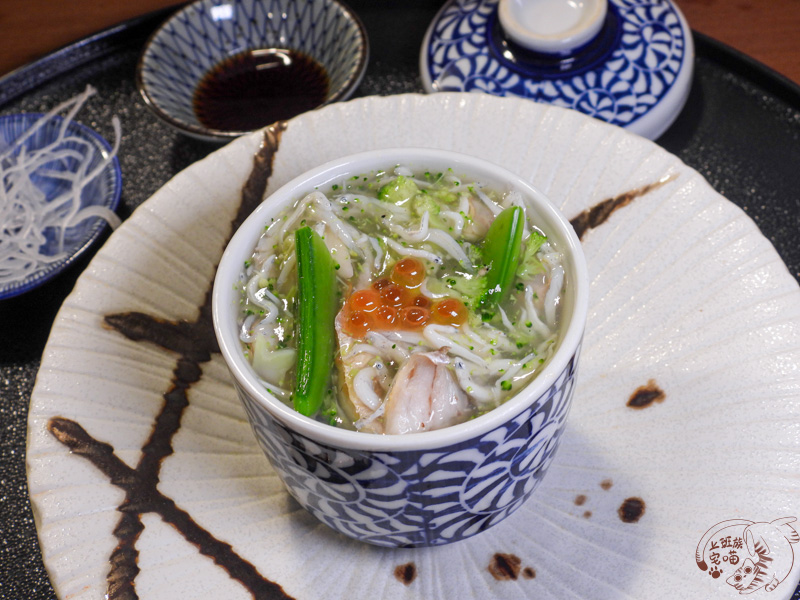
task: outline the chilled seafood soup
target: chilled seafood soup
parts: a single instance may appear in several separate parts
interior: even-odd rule
[[[437,173],[396,166],[316,188],[267,224],[241,275],[242,308],[239,323],[242,349],[267,391],[302,413],[340,427],[371,433],[402,434],[439,429],[471,419],[497,407],[536,377],[554,351],[565,274],[559,249],[529,217],[524,198],[514,190],[493,189],[452,170]]]

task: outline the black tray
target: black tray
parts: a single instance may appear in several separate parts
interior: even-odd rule
[[[704,175],[714,188],[746,211],[775,246],[794,277],[800,279],[800,87],[757,62],[705,36],[695,33],[696,67],[692,90],[684,111],[658,143]],[[100,93],[81,113],[81,120],[111,139],[110,122],[113,114],[120,116],[123,132],[120,160],[124,180],[120,216],[125,218],[173,175],[219,147],[184,137],[158,121],[144,104],[134,86],[134,68],[146,37],[175,9],[168,9],[140,17],[76,42],[0,79],[0,113],[44,111],[80,91],[90,82]],[[38,290],[0,303],[0,579],[0,599],[51,600],[55,597],[42,562],[27,490],[25,460],[27,408],[39,364],[54,316],[94,252],[88,252],[64,273]],[[351,0],[350,4],[362,18],[370,35],[371,53],[369,68],[356,96],[423,92],[418,69],[418,57],[424,32],[441,5],[441,0]],[[800,600],[800,586],[791,598]]]

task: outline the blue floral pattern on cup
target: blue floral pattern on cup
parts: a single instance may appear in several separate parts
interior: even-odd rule
[[[462,443],[430,450],[367,453],[325,445],[286,428],[237,386],[238,391],[259,444],[291,493],[303,507],[325,524],[350,537],[381,546],[410,547],[446,544],[467,538],[502,520],[520,507],[542,480],[553,458],[565,426],[574,388],[579,348],[552,385],[526,409],[492,431]]]
[[[478,91],[501,96],[517,96],[577,110],[615,125],[626,127],[648,116],[671,95],[685,95],[689,91],[676,88],[679,74],[690,60],[688,33],[679,14],[669,0],[610,0],[606,24],[596,40],[575,51],[572,57],[560,57],[538,54],[523,49],[504,39],[497,17],[497,0],[455,0],[446,5],[431,26],[425,54],[424,69],[434,91]]]

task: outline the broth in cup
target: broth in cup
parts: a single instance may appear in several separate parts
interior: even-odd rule
[[[553,354],[560,320],[560,305],[565,283],[561,252],[529,214],[522,196],[515,188],[494,188],[451,167],[441,170],[391,164],[341,179],[303,195],[275,217],[271,217],[241,273],[240,339],[243,351],[267,391],[302,413],[338,427],[371,433],[402,434],[426,432],[461,423],[495,409],[536,377]]]

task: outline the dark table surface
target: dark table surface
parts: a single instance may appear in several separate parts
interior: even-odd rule
[[[716,190],[744,209],[773,243],[795,279],[800,278],[800,88],[756,62],[704,36],[696,34],[697,59],[693,87],[686,107],[674,125],[656,142],[700,172]],[[134,86],[133,70],[146,35],[168,15],[162,12],[142,18],[112,33],[65,49],[0,82],[0,114],[27,111],[43,111],[82,90],[88,82],[97,87],[102,101],[89,104],[82,113],[82,120],[111,139],[111,115],[119,115],[124,131],[120,156],[124,182],[120,215],[125,218],[173,175],[219,147],[181,136],[160,122],[147,110]],[[24,459],[27,409],[39,364],[55,314],[94,252],[88,252],[62,275],[41,288],[0,303],[0,576],[0,599],[51,599],[55,597],[42,562],[28,496]],[[356,96],[422,92],[417,60],[423,35],[441,3],[422,0],[375,2],[360,0],[349,2],[367,26],[372,46],[369,68]],[[792,599],[800,600],[800,587]],[[389,35],[403,30],[404,36]]]

